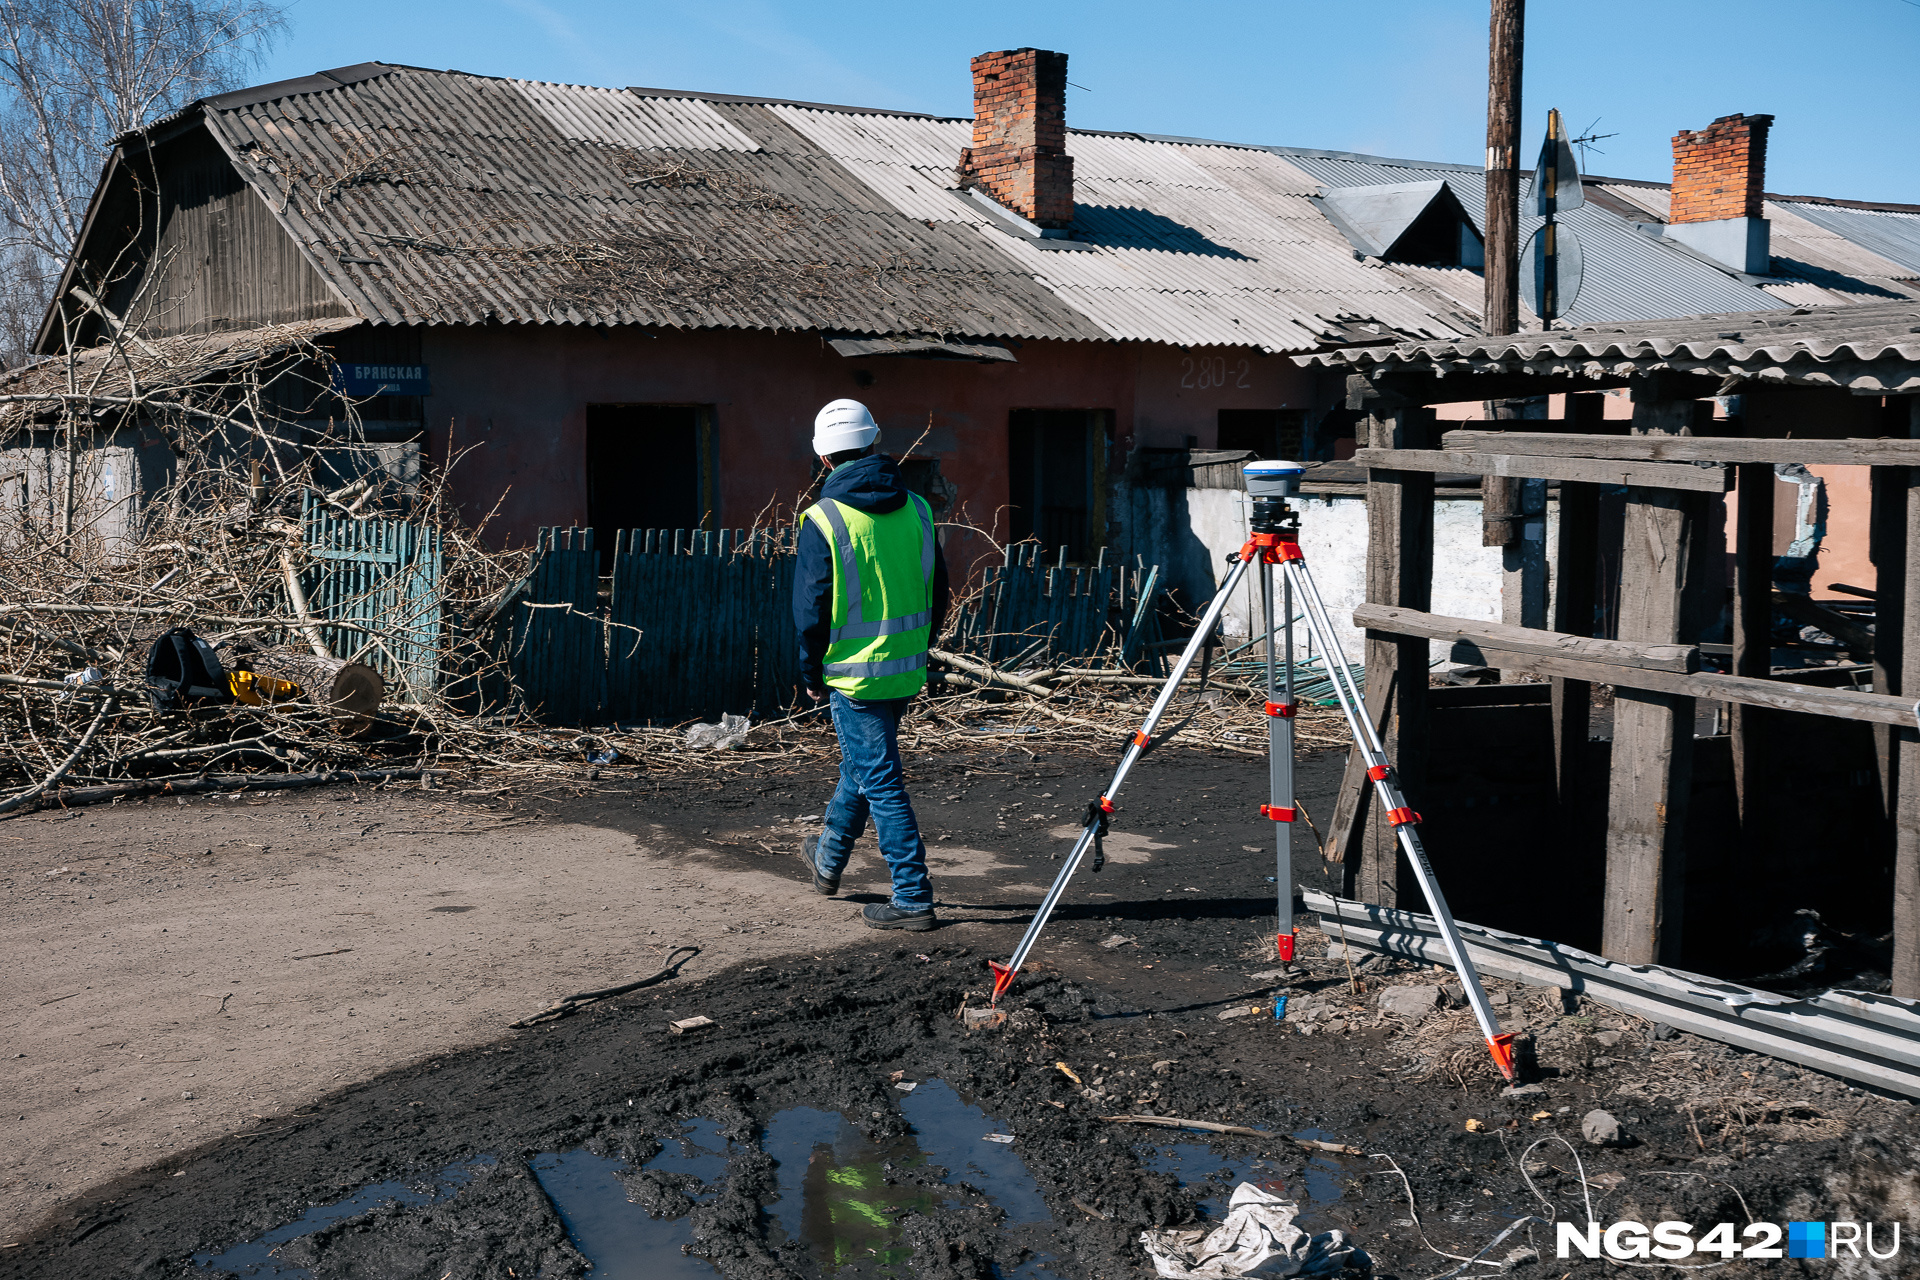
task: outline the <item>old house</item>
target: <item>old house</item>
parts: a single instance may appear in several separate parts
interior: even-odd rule
[[[793,501],[811,482],[810,421],[819,403],[848,394],[869,402],[916,483],[946,512],[950,551],[965,560],[1029,536],[1077,561],[1100,550],[1165,564],[1188,600],[1206,594],[1224,544],[1237,542],[1238,490],[1209,488],[1206,464],[1259,452],[1326,461],[1306,536],[1326,551],[1334,602],[1358,600],[1362,490],[1339,467],[1355,432],[1341,379],[1283,357],[1373,342],[1452,341],[1478,332],[1483,176],[1477,167],[1068,127],[1065,55],[1022,48],[973,59],[974,119],[646,88],[589,88],[368,63],[209,98],[120,140],[37,345],[44,356],[89,346],[123,323],[151,337],[321,321],[368,441],[386,447],[397,472],[457,458],[453,483],[472,511],[498,510],[497,536],[523,542],[540,526],[642,527],[740,526]],[[1566,322],[1628,321],[1692,313],[1821,307],[1920,294],[1920,209],[1764,194],[1765,117],[1729,117],[1667,184],[1593,178],[1567,225],[1585,244],[1586,282]],[[1494,617],[1528,571],[1513,549],[1483,547],[1477,479],[1445,483],[1463,614]],[[1581,422],[1624,417],[1627,406],[1597,395],[1544,402],[1522,411]],[[322,394],[299,412],[311,446],[340,430],[344,403]],[[1548,519],[1544,491],[1515,527]],[[1734,204],[1689,194],[1735,184]],[[1478,400],[1442,416],[1480,416]]]

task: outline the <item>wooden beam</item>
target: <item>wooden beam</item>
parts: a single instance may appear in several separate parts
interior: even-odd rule
[[[1352,461],[1368,467],[1389,467],[1402,470],[1523,478],[1720,493],[1726,488],[1726,468],[1718,465],[1696,466],[1684,463],[1637,462],[1606,459],[1449,450],[1397,450],[1361,449],[1356,452]]]
[[[1893,953],[1891,967],[1891,993],[1904,998],[1920,998],[1920,734],[1912,724],[1902,727],[1897,752],[1897,814],[1892,912]],[[1920,553],[1920,475],[1920,470],[1909,470],[1905,513],[1904,596],[1898,622],[1901,652],[1901,698],[1920,690]],[[1920,398],[1915,398],[1910,405],[1909,433],[1920,438]]]
[[[1607,958],[1632,963],[1679,964],[1685,876],[1684,830],[1691,789],[1694,701],[1691,696],[1620,687],[1616,683],[1601,951]],[[1629,486],[1624,507],[1618,638],[1661,645],[1679,640],[1696,526],[1703,499],[1674,489]],[[1694,401],[1677,378],[1656,375],[1634,385],[1634,433],[1677,435],[1692,428]]]
[[[1357,750],[1350,750],[1326,839],[1325,860],[1346,867],[1343,879],[1346,895],[1366,902],[1372,900],[1358,883],[1365,827],[1372,791],[1367,778],[1365,759]],[[1387,729],[1388,712],[1392,702],[1393,679],[1389,677],[1376,681],[1368,678],[1364,694],[1364,713],[1384,742]]]
[[[1767,679],[1629,665],[1571,654],[1537,642],[1542,639],[1577,641],[1585,638],[1514,628],[1531,638],[1525,649],[1501,647],[1497,640],[1482,639],[1454,649],[1456,662],[1496,665],[1509,670],[1688,698],[1716,700],[1769,709],[1911,728],[1915,727],[1915,704],[1905,697]],[[1395,611],[1392,616],[1364,605],[1355,609],[1355,620],[1371,630],[1443,638],[1459,627],[1494,631],[1497,625],[1412,611]],[[1664,646],[1647,645],[1655,653]],[[1586,640],[1595,644],[1621,643]]]
[[[1771,675],[1772,638],[1771,633],[1775,474],[1770,463],[1746,463],[1736,467],[1738,508],[1734,542],[1736,555],[1732,626],[1731,669],[1735,677],[1764,680]],[[1730,704],[1731,749],[1743,858],[1764,863],[1771,844],[1771,801],[1765,781],[1768,716],[1764,709],[1735,701]]]
[[[1462,429],[1445,432],[1440,445],[1446,450],[1567,458],[1596,458],[1643,462],[1747,464],[1802,463],[1812,465],[1920,466],[1920,440],[1893,438],[1830,439],[1576,434],[1489,431],[1484,429]]]
[[[1558,533],[1554,562],[1555,582],[1552,628],[1562,634],[1584,637],[1592,635],[1597,598],[1598,486],[1567,482],[1560,487]],[[1590,735],[1592,685],[1587,682],[1554,677],[1551,695],[1555,760],[1556,796],[1564,818],[1572,819],[1576,799],[1584,791],[1584,769]]]
[[[1433,560],[1433,476],[1427,471],[1374,468],[1369,471],[1368,504],[1367,596],[1370,602],[1422,610],[1430,606]],[[1429,643],[1419,639],[1370,638],[1365,645],[1366,679],[1370,695],[1377,679],[1389,683],[1381,710],[1384,743],[1407,792],[1418,795],[1427,773],[1428,707],[1426,696]],[[1358,879],[1361,896],[1380,905],[1400,905],[1404,896],[1418,893],[1385,815],[1370,805],[1362,829]],[[1435,416],[1430,408],[1406,407],[1375,411],[1369,419],[1369,443],[1373,448],[1418,453],[1432,442]]]
[[[1367,603],[1354,607],[1353,617],[1356,627],[1398,635],[1421,636],[1464,643],[1502,656],[1486,664],[1498,666],[1508,654],[1562,656],[1579,661],[1644,670],[1686,673],[1699,671],[1700,657],[1697,646],[1678,644],[1651,644],[1593,638],[1434,614],[1411,609]]]

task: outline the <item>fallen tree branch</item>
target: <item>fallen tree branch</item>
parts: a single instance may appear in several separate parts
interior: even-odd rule
[[[109,697],[97,713],[74,750],[40,783],[0,803],[0,814],[5,814],[32,802],[63,778],[90,745],[101,727],[118,706],[117,699]]]
[[[375,783],[418,780],[423,778],[445,776],[452,771],[443,769],[406,768],[362,770],[319,770],[296,774],[218,774],[185,781],[152,780],[74,789],[52,795],[49,799],[60,807],[77,807],[124,798],[158,794],[184,795],[223,791],[269,791],[340,782]]]
[[[1207,1121],[1172,1117],[1133,1115],[1099,1116],[1102,1121],[1135,1124],[1167,1128],[1183,1128],[1232,1135],[1282,1139],[1304,1149],[1351,1155],[1364,1155],[1362,1148],[1349,1145],[1316,1140],[1303,1139],[1268,1131]]]
[[[928,653],[931,658],[963,672],[969,673],[994,684],[1043,698],[1052,697],[1055,691],[1047,686],[1019,677],[1009,675],[986,663],[933,647]]]

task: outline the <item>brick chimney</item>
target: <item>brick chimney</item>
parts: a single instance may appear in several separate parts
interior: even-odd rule
[[[983,54],[972,59],[975,113],[972,147],[963,149],[956,171],[962,185],[981,188],[996,201],[1043,228],[1057,229],[1070,226],[1073,215],[1072,159],[1065,151],[1065,106],[1067,54],[1024,48]]]
[[[1769,227],[1763,215],[1766,143],[1773,116],[1736,114],[1718,118],[1702,131],[1681,130],[1673,139],[1674,168],[1667,235],[1736,270],[1762,275],[1769,272]]]

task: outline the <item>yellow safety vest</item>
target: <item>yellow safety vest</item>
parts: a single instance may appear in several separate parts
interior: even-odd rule
[[[925,686],[936,544],[931,509],[924,499],[910,492],[906,506],[880,516],[828,498],[803,512],[829,541],[834,577],[831,629],[825,660],[825,684],[849,697],[865,700],[885,700],[911,697]]]

